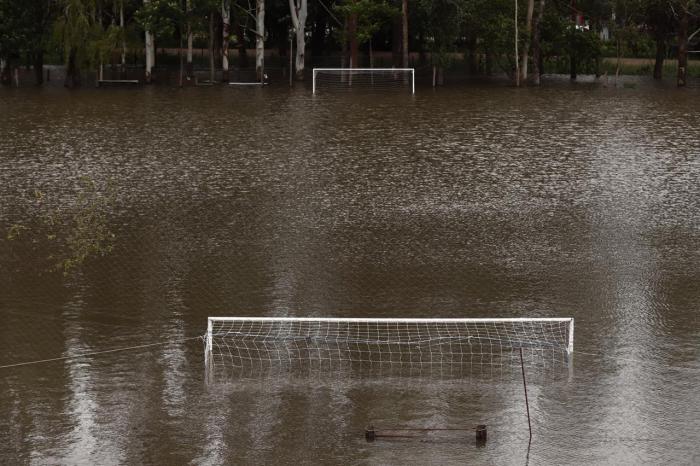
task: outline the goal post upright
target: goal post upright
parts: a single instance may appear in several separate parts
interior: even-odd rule
[[[205,350],[207,356],[211,354],[212,350],[213,327],[213,321],[218,318],[215,318],[209,317],[208,320],[206,339],[206,346]]]
[[[567,355],[572,356],[574,348],[574,318],[570,318],[569,327],[568,343],[567,350]]]

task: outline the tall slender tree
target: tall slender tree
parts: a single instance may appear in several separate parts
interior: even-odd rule
[[[305,50],[306,46],[305,41],[305,28],[308,11],[307,0],[289,0],[289,5],[292,22],[294,28],[296,40],[296,46],[295,69],[296,79],[300,80],[303,79],[305,63]]]
[[[265,29],[265,0],[256,0],[256,31],[255,29],[256,37],[256,75],[258,81],[263,82],[265,77],[264,68],[264,51]]]
[[[63,50],[66,64],[66,73],[64,83],[65,87],[72,88],[80,86],[81,82],[81,67],[89,61],[89,54],[86,47],[91,41],[91,34],[94,23],[94,3],[84,0],[62,0],[59,6],[60,11],[55,24],[55,38]]]
[[[193,19],[193,9],[192,0],[186,0],[185,10],[186,20],[187,51],[186,56],[186,63],[185,70],[188,81],[193,77],[194,70],[193,69],[193,27],[192,23]]]
[[[409,14],[408,5],[408,0],[402,0],[401,16],[402,20],[402,66],[405,68],[409,67],[409,41],[408,18]]]
[[[145,83],[152,83],[152,72],[155,65],[155,46],[153,34],[150,27],[148,26],[144,30],[145,38]],[[150,2],[150,0],[144,0],[144,6],[147,6]]]
[[[526,18],[526,24],[525,39],[523,45],[521,63],[521,82],[525,83],[527,81],[528,73],[528,64],[530,49],[532,41],[532,28],[534,8],[534,0],[528,0]]]
[[[120,63],[122,76],[125,78],[126,76],[126,59],[127,51],[126,30],[124,8],[125,0],[118,0],[119,18],[119,23],[121,38],[121,46]]]
[[[222,20],[222,45],[221,49],[222,57],[222,78],[224,82],[229,82],[229,45],[231,33],[230,26],[230,16],[231,12],[230,7],[230,0],[222,0],[221,8]]]
[[[533,28],[532,51],[533,55],[532,59],[533,63],[533,67],[532,84],[539,86],[541,79],[541,75],[543,71],[540,67],[542,60],[541,35],[543,16],[544,16],[545,0],[538,0],[537,12],[533,20]]]

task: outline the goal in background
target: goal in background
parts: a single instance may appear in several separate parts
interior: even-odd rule
[[[573,351],[574,318],[455,318],[450,319],[352,318],[243,317],[209,317],[206,339],[206,361],[213,364],[253,371],[338,370],[408,370],[414,374],[426,368],[455,371],[482,370],[486,367],[519,367],[521,349],[530,363],[547,366],[558,363],[567,364]]]
[[[313,94],[321,90],[346,91],[357,89],[405,91],[415,94],[415,70],[411,68],[313,68]]]

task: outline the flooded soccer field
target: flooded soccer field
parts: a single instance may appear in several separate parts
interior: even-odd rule
[[[0,417],[0,464],[464,464],[697,464],[700,460],[700,141],[699,89],[619,88],[562,83],[535,90],[477,84],[409,94],[318,93],[281,86],[264,88],[114,89],[79,91],[25,89],[0,91]],[[508,372],[492,377],[353,377],[262,380],[206,377],[203,340],[208,316],[391,317],[575,317],[576,325],[574,363],[561,374],[528,374],[533,440],[530,450],[520,374]],[[471,434],[463,439],[434,437],[366,443],[363,430],[370,423],[416,427],[488,424],[489,441],[478,448]],[[18,367],[14,364],[62,358]]]

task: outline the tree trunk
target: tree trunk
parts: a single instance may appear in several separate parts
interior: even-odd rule
[[[521,65],[521,80],[524,84],[526,82],[528,74],[528,67],[529,53],[532,35],[532,27],[534,7],[534,0],[528,0],[527,14],[526,19],[526,33],[525,42],[523,45]]]
[[[248,62],[248,58],[246,42],[245,37],[245,31],[242,23],[239,16],[236,16],[236,32],[238,44],[239,68],[247,68],[249,63]]]
[[[621,44],[621,40],[618,33],[618,35],[616,39],[616,52],[617,58],[616,63],[615,82],[615,86],[617,86],[617,83],[619,76],[621,68],[621,53],[622,53],[621,49],[622,45]]]
[[[402,61],[402,18],[399,16],[395,16],[393,20],[392,27],[392,65],[395,67],[401,67]]]
[[[37,50],[34,54],[33,58],[33,62],[35,77],[35,81],[36,85],[42,85],[44,81],[43,67],[44,63],[43,56],[43,50]]]
[[[265,31],[264,27],[265,7],[265,0],[256,0],[256,72],[257,80],[264,83],[264,37]]]
[[[209,53],[210,75],[209,82],[214,84],[215,78],[215,71],[214,48],[214,11],[210,11],[209,16]]]
[[[662,34],[657,34],[656,41],[656,52],[654,69],[653,74],[653,78],[656,80],[661,80],[663,76],[663,66],[666,53],[666,44],[665,39]]]
[[[350,61],[349,68],[358,68],[358,51],[357,28],[357,14],[353,12],[350,16],[348,20],[348,31],[350,54]]]
[[[120,63],[121,65],[121,69],[122,79],[126,79],[126,56],[127,52],[126,37],[125,23],[124,16],[124,7],[123,0],[120,4],[120,26],[122,37],[122,41],[121,59]]]
[[[11,85],[11,74],[10,70],[9,61],[5,59],[0,59],[0,84],[7,86]]]
[[[155,48],[153,35],[148,29],[145,33],[145,56],[146,61],[145,72],[145,83],[152,83],[152,70],[154,66],[155,60]],[[144,0],[144,4],[148,4],[151,0]]]
[[[541,68],[541,23],[543,16],[545,4],[545,0],[539,0],[538,5],[538,11],[533,23],[533,41],[532,45],[533,57],[533,74],[532,83],[537,86],[539,86],[541,81],[541,75],[543,71]]]
[[[576,35],[578,32],[574,29],[571,34],[569,54],[570,62],[570,80],[574,82],[577,78],[577,59],[575,43],[576,39]]]
[[[230,0],[222,0],[222,46],[221,50],[222,54],[222,79],[224,83],[229,82],[229,47],[230,25]]]
[[[178,79],[179,87],[182,88],[184,83],[184,70],[183,39],[183,31],[184,29],[182,21],[179,26],[179,36],[178,47],[179,69],[179,74]]]
[[[514,39],[514,48],[515,70],[514,76],[515,78],[515,86],[518,87],[520,86],[520,73],[519,56],[518,49],[519,45],[518,20],[518,0],[515,0],[514,5],[514,26],[515,30]]]
[[[223,25],[220,19],[220,11],[218,8],[213,11],[214,16],[214,20],[213,37],[214,37],[213,44],[215,66],[222,66],[222,49],[223,45],[222,36]]]
[[[402,67],[407,68],[409,67],[409,50],[408,27],[408,0],[402,0],[402,43],[401,47],[402,55]]]
[[[340,68],[347,68],[348,48],[348,40],[342,40],[341,51],[341,59]],[[343,29],[343,36],[348,37],[349,26],[347,16],[344,20]],[[340,79],[343,84],[346,80],[346,73],[341,73]]]
[[[319,57],[325,53],[326,37],[326,32],[328,28],[328,24],[326,18],[317,16],[313,24],[313,27],[311,41],[311,49],[312,59],[315,57]]]
[[[191,19],[192,9],[191,0],[187,0],[186,5],[187,22],[186,26],[187,44],[186,67],[185,66],[186,75],[188,80],[192,79],[194,74],[193,71],[193,37]]]
[[[79,87],[81,83],[80,74],[76,62],[76,54],[75,50],[70,50],[69,55],[68,62],[66,70],[66,74],[64,82],[64,86],[68,88],[72,88]]]
[[[678,87],[684,87],[687,83],[687,68],[688,34],[689,20],[688,5],[683,5],[679,23],[678,36],[678,61],[677,84]]]
[[[424,65],[428,63],[425,43],[426,41],[424,32],[421,29],[418,33],[418,60],[421,65]]]
[[[308,9],[308,4],[307,0],[289,0],[290,13],[295,31],[296,39],[296,54],[295,67],[296,79],[302,80],[304,76],[305,58],[305,27]]]
[[[146,57],[145,74],[145,81],[147,84],[152,82],[153,55],[153,48],[154,44],[152,35],[149,31],[145,31],[145,53]]]
[[[467,62],[467,71],[469,75],[474,75],[478,73],[479,66],[478,62],[477,45],[476,37],[472,36],[467,38],[466,44]]]

